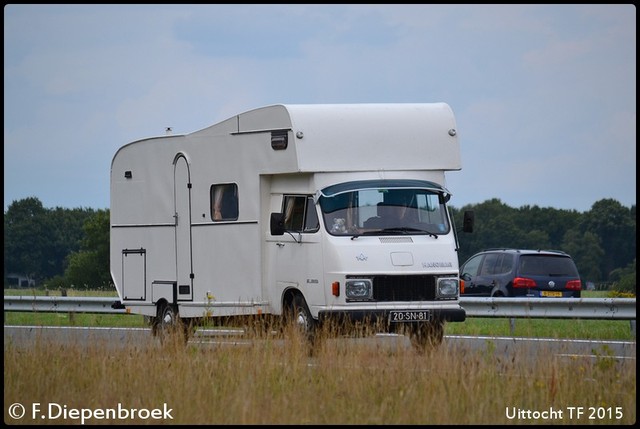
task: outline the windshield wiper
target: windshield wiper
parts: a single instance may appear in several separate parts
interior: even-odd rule
[[[355,234],[351,236],[351,240],[353,240],[361,236],[374,235],[376,235],[382,231],[378,229],[375,230],[365,231],[364,232]]]
[[[398,233],[406,234],[414,232],[417,232],[429,235],[437,239],[438,237],[437,235],[433,233],[426,230],[417,228],[409,227],[392,227],[390,228],[386,228],[381,230],[381,232],[385,232]]]
[[[413,233],[417,232],[422,234],[426,234],[436,239],[439,237],[436,234],[422,229],[409,227],[392,227],[390,228],[378,229],[371,231],[366,231],[359,234],[355,234],[351,237],[351,241],[352,240],[361,236],[367,235],[388,234],[406,234]]]

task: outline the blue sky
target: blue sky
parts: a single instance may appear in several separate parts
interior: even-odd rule
[[[605,5],[344,5],[10,5],[4,7],[4,208],[22,198],[37,197],[47,207],[103,209],[109,207],[109,179],[111,159],[120,146],[135,140],[164,134],[165,127],[172,127],[174,135],[196,131],[247,110],[277,103],[356,103],[447,102],[455,112],[462,156],[462,170],[448,173],[447,185],[453,194],[451,204],[458,208],[496,198],[515,208],[525,205],[584,211],[603,198],[613,198],[628,208],[636,203],[636,8],[631,4]]]

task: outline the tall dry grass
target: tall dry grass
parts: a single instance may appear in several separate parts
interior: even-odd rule
[[[524,350],[522,354],[505,356],[498,351],[473,352],[444,346],[419,354],[400,339],[386,344],[361,338],[322,339],[312,354],[296,331],[287,331],[283,337],[263,334],[254,338],[231,339],[213,344],[184,343],[177,338],[114,347],[99,343],[60,344],[38,341],[28,347],[4,344],[4,383],[5,423],[44,424],[80,423],[77,419],[44,419],[32,413],[34,402],[44,409],[52,402],[71,409],[108,409],[120,406],[129,409],[161,409],[166,405],[171,411],[171,420],[136,419],[91,419],[86,423],[107,424],[147,423],[152,424],[420,424],[633,424],[636,419],[636,362],[621,362],[605,357],[598,359],[558,359],[543,350]],[[587,415],[569,417],[568,407],[599,407],[614,410],[603,419],[590,420]],[[561,419],[556,412],[553,419],[507,418],[515,411],[564,411]],[[7,410],[15,402],[25,405],[27,412],[22,419],[12,419]],[[622,418],[616,418],[615,407],[620,407]]]

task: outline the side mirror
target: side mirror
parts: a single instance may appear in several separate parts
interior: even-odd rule
[[[271,213],[270,220],[270,229],[271,235],[275,236],[284,235],[285,230],[284,225],[284,213]]]
[[[473,232],[474,224],[474,212],[472,211],[466,211],[464,212],[463,225],[463,231],[466,232]]]

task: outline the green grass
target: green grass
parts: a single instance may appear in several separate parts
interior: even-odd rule
[[[541,338],[552,338],[618,340],[633,341],[636,337],[632,334],[630,320],[602,320],[580,319],[537,319],[516,318],[512,319],[504,318],[468,318],[465,322],[455,323],[448,323],[445,328],[445,335],[497,336],[507,336]],[[510,326],[513,321],[514,329]]]
[[[140,315],[132,315],[81,313],[48,313],[26,312],[7,312],[5,315],[5,325],[36,326],[81,326],[104,327],[143,327],[148,326],[144,321],[144,317]]]

